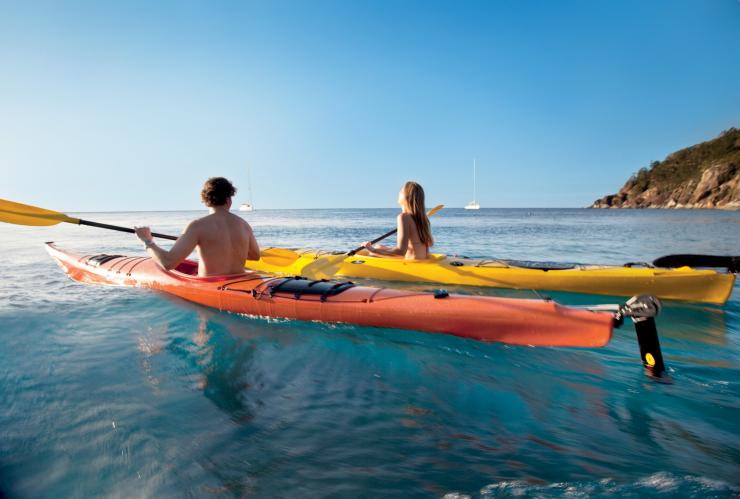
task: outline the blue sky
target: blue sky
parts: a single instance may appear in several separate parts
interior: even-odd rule
[[[715,136],[724,129],[740,124],[740,3],[736,0],[648,1],[347,1],[8,2],[0,1],[0,197],[66,211],[199,209],[198,191],[205,177],[227,175],[246,196],[246,166],[250,163],[255,205],[260,208],[393,207],[400,184],[411,178],[424,184],[429,204],[464,205],[471,197],[472,158],[478,158],[479,200],[484,207],[579,207],[618,189],[633,171],[675,150]]]

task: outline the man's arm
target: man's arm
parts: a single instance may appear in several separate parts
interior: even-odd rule
[[[145,244],[147,253],[161,266],[167,270],[173,269],[189,255],[195,248],[198,242],[197,231],[192,221],[170,250],[166,250],[156,245],[152,238],[150,227],[139,227],[135,228],[137,237]]]
[[[260,249],[257,241],[253,231],[250,226],[249,233],[249,247],[247,260],[260,260]]]

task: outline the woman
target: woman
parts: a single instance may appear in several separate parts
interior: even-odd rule
[[[429,220],[426,214],[424,195],[424,191],[420,184],[409,180],[399,192],[398,202],[403,210],[397,217],[397,245],[393,247],[378,245],[373,245],[369,242],[362,243],[370,255],[389,257],[403,256],[408,260],[420,260],[429,258],[429,249],[433,244],[433,240]]]

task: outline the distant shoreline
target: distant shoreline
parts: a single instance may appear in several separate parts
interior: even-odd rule
[[[740,129],[731,128],[722,132],[718,137],[675,152],[669,155],[662,161],[654,161],[631,176],[617,193],[604,196],[593,203],[591,208],[619,208],[640,209],[644,208],[685,209],[720,209],[730,211],[740,210]]]
[[[729,212],[738,211],[738,208],[722,207],[670,207],[658,206],[636,207],[619,207],[613,206],[607,207],[582,206],[578,207],[492,207],[482,208],[478,211],[541,211],[564,210],[591,210],[598,211],[602,210],[613,211],[625,210],[624,211],[664,210],[673,212],[678,211],[714,211]],[[236,210],[231,211],[236,214],[245,213],[252,215],[262,212],[291,211],[371,211],[376,210],[397,211],[399,207],[377,207],[375,208],[267,208],[250,212],[240,212]],[[65,210],[66,213],[77,214],[91,214],[150,213],[188,213],[207,212],[203,209],[153,210],[107,210],[103,211],[87,210],[78,211],[74,210]],[[443,212],[458,211],[475,216],[475,214],[461,207],[445,207]]]

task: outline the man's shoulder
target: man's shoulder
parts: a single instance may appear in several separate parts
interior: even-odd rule
[[[191,220],[188,225],[188,227],[196,228],[203,225],[208,223],[209,217],[212,215],[207,215],[205,216]]]
[[[251,228],[247,221],[237,215],[231,213],[227,213],[225,219],[224,219],[223,215],[209,214],[200,218],[192,220],[188,226],[188,230],[192,230],[194,231],[201,230],[206,231],[211,230],[216,227],[223,227],[224,221],[226,220],[228,226],[233,227],[237,226],[245,230],[251,230]]]
[[[251,228],[248,222],[243,218],[233,213],[228,213],[229,218],[236,223],[237,223],[243,227],[247,228]]]
[[[212,213],[196,219],[191,220],[188,224],[186,230],[191,231],[195,231],[203,229],[211,226],[214,222]]]
[[[248,222],[243,218],[238,215],[228,212],[226,219],[228,220],[227,225],[230,229],[228,230],[236,230],[241,231],[245,234],[249,234],[252,230],[252,229]]]

